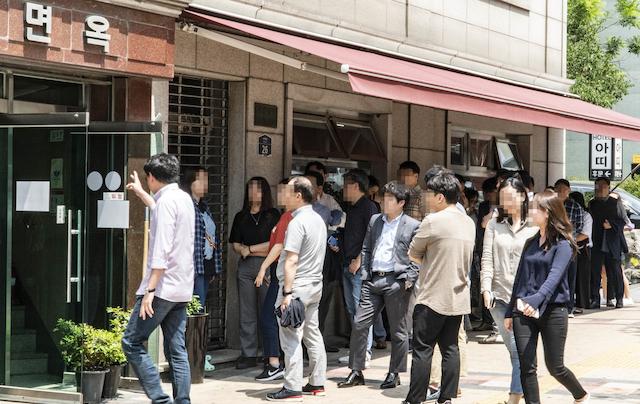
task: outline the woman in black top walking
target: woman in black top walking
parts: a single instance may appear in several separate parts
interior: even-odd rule
[[[254,283],[260,269],[261,265],[268,253],[269,241],[272,230],[279,220],[280,214],[278,210],[273,207],[273,200],[271,194],[271,189],[266,179],[262,177],[253,177],[247,182],[243,208],[235,216],[228,242],[233,246],[234,251],[241,256],[239,261],[237,274],[240,316],[240,335],[241,355],[236,365],[239,370],[257,366],[256,359],[258,351],[258,325],[259,313],[267,292],[267,284],[263,283],[259,288],[255,287]]]
[[[537,377],[537,365],[536,354],[539,333],[543,339],[545,362],[550,374],[571,392],[576,403],[586,403],[589,399],[589,395],[571,371],[564,366],[563,358],[568,329],[568,305],[570,301],[570,295],[568,279],[568,267],[571,261],[576,256],[577,246],[572,236],[572,227],[562,202],[555,192],[548,190],[536,195],[533,200],[532,217],[535,225],[541,230],[525,244],[516,276],[511,299],[504,321],[506,329],[513,329],[520,361],[521,377],[526,404],[537,404],[541,402]]]

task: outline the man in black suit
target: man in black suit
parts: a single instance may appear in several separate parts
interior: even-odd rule
[[[362,372],[365,367],[368,332],[377,315],[386,307],[392,338],[392,347],[389,371],[385,380],[380,387],[384,389],[397,387],[400,383],[399,372],[406,372],[408,347],[406,314],[408,307],[410,291],[417,279],[418,266],[409,259],[408,250],[412,239],[419,226],[420,222],[403,213],[403,209],[410,197],[410,189],[394,180],[384,186],[384,213],[372,216],[364,240],[361,256],[362,263],[360,268],[364,282],[362,286],[360,301],[356,311],[351,336],[349,366],[353,372],[337,387],[342,388],[366,384]]]
[[[604,176],[595,181],[596,196],[589,204],[589,210],[593,218],[593,228],[592,232],[593,246],[591,253],[592,266],[591,281],[591,309],[600,309],[601,266],[604,260],[607,277],[607,307],[623,308],[623,294],[624,286],[621,265],[621,254],[629,252],[624,234],[625,217],[626,213],[616,194],[610,194],[610,180]],[[612,302],[615,296],[616,302]]]

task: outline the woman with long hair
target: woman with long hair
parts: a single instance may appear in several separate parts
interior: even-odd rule
[[[505,316],[504,325],[507,330],[513,330],[520,361],[521,378],[526,404],[537,404],[541,402],[537,377],[537,347],[539,334],[543,337],[545,363],[551,375],[571,392],[576,403],[584,403],[589,400],[589,396],[575,376],[564,364],[564,352],[568,329],[568,307],[570,303],[570,293],[568,277],[568,267],[577,254],[578,248],[572,236],[572,228],[563,203],[554,191],[547,190],[534,196],[531,214],[533,223],[539,227],[539,232],[527,242],[524,246],[514,284],[510,302]]]
[[[235,215],[229,239],[234,250],[240,257],[237,270],[240,322],[240,337],[241,355],[236,365],[237,369],[245,369],[257,366],[258,340],[258,324],[259,314],[267,292],[267,285],[263,284],[259,287],[255,288],[255,280],[262,264],[268,253],[270,236],[272,230],[279,220],[280,214],[273,206],[270,185],[264,177],[252,177],[246,185],[243,209]]]
[[[286,233],[289,222],[293,219],[292,212],[285,210],[286,202],[286,189],[289,179],[285,177],[278,186],[277,195],[277,202],[283,211],[277,224],[271,232],[269,243],[269,253],[262,263],[255,281],[255,287],[260,288],[264,284],[268,284],[268,290],[264,300],[260,317],[260,326],[262,339],[263,357],[265,361],[263,372],[254,379],[258,381],[269,381],[282,379],[284,375],[284,363],[280,360],[281,352],[279,338],[279,328],[274,309],[276,303],[279,287],[279,281],[277,277],[277,267],[279,258],[284,247]]]
[[[510,355],[512,366],[512,371],[508,404],[518,404],[523,395],[523,391],[520,376],[520,366],[516,344],[513,332],[504,328],[504,320],[511,297],[515,276],[522,251],[526,241],[532,237],[538,232],[538,228],[528,224],[528,192],[521,180],[517,177],[511,177],[501,183],[498,196],[498,217],[490,220],[485,229],[481,265],[481,290],[485,307],[489,309]]]
[[[591,237],[593,222],[592,218],[585,203],[584,197],[582,193],[576,191],[570,193],[569,197],[577,202],[584,209],[584,223],[582,232],[576,236],[576,240],[579,250],[577,258],[576,295],[574,314],[581,314],[584,309],[588,309],[590,305],[591,271],[591,259],[590,261],[592,242]]]

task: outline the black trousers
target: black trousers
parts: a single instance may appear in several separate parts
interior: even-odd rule
[[[620,257],[616,257],[609,253],[604,253],[598,248],[594,246],[591,252],[591,302],[600,302],[599,290],[601,286],[601,268],[604,260],[605,269],[607,276],[607,300],[616,299],[622,301],[624,292],[624,285]]]
[[[590,305],[591,275],[591,248],[585,245],[580,248],[579,253],[576,259],[577,261],[576,294],[576,302],[575,306],[586,309],[588,309]]]
[[[577,258],[574,258],[570,263],[568,269],[568,279],[570,295],[570,302],[568,308],[569,313],[572,313],[575,307],[576,284],[577,274]]]
[[[564,352],[568,329],[568,311],[566,307],[558,305],[550,305],[539,320],[515,313],[513,319],[513,329],[520,362],[521,380],[524,392],[524,396],[526,404],[537,404],[541,402],[537,375],[537,355],[538,336],[541,335],[543,340],[545,362],[550,374],[560,383],[568,389],[576,400],[584,397],[587,393],[571,371],[564,366]]]
[[[460,359],[458,343],[458,337],[462,316],[448,316],[442,315],[421,304],[416,304],[413,316],[413,351],[410,388],[406,401],[411,404],[418,404],[425,401],[430,377],[432,357],[435,345],[438,345],[442,354],[442,366],[441,391],[438,402],[442,403],[457,396],[460,373]]]

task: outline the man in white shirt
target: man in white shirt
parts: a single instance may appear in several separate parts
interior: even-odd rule
[[[137,299],[122,341],[122,347],[129,363],[134,369],[144,390],[153,403],[168,403],[185,404],[190,403],[190,371],[187,352],[185,347],[186,307],[192,296],[194,277],[194,265],[193,258],[195,230],[195,210],[191,197],[178,187],[179,163],[175,156],[162,153],[151,157],[144,167],[149,189],[154,195],[155,204],[151,204],[151,220],[148,261],[145,274],[137,292]],[[165,352],[170,363],[174,400],[162,390],[160,377],[156,367],[144,346],[150,335],[160,325],[163,331]],[[134,172],[134,182],[126,186],[143,199],[148,198]]]

